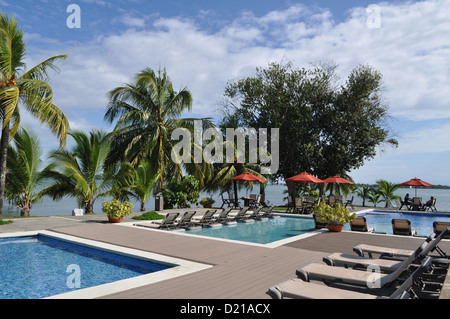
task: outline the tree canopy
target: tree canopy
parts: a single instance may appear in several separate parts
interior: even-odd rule
[[[382,103],[382,75],[370,66],[362,65],[353,69],[344,84],[337,84],[336,66],[316,66],[311,69],[294,68],[291,63],[282,64],[272,63],[266,68],[257,68],[255,76],[232,81],[227,84],[224,95],[225,117],[245,128],[279,128],[280,162],[279,169],[275,177],[291,177],[303,171],[307,171],[322,178],[346,173],[363,165],[365,161],[374,157],[378,146],[384,144],[397,145],[397,141],[391,137],[392,133],[387,123],[388,117],[388,107]]]

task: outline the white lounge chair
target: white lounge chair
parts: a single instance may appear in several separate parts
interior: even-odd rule
[[[334,267],[322,264],[313,263],[301,268],[296,271],[298,277],[305,281],[316,280],[321,280],[332,283],[343,283],[360,287],[371,288],[375,287],[380,288],[384,287],[398,280],[403,273],[415,262],[417,263],[422,261],[427,255],[435,249],[443,237],[450,233],[450,228],[449,227],[434,239],[418,254],[413,254],[406,259],[391,273],[371,272],[364,270],[349,269],[342,267]]]
[[[287,281],[281,283],[270,288],[268,294],[275,299],[291,298],[308,299],[405,299],[415,295],[414,291],[411,289],[418,277],[429,268],[433,258],[427,257],[423,262],[412,274],[393,293],[388,296],[381,296],[374,294],[359,292],[345,289],[330,287],[322,284],[318,284],[304,281],[298,278],[293,278]]]

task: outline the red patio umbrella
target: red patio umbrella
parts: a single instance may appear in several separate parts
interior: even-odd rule
[[[266,180],[255,175],[249,172],[246,172],[242,174],[235,177],[231,178],[231,180],[236,181],[246,181],[259,182],[263,183],[267,182]]]
[[[304,172],[300,174],[293,177],[291,177],[284,180],[287,182],[291,182],[310,183],[323,183],[324,181],[320,180],[322,179],[317,178],[310,174],[306,172]]]
[[[404,186],[414,186],[415,188],[415,197],[417,197],[417,187],[422,187],[420,186],[427,187],[432,187],[433,185],[422,180],[417,178],[414,178],[410,180],[399,185]]]
[[[249,172],[246,172],[242,174],[232,178],[230,179],[234,181],[235,202],[235,207],[239,206],[237,204],[238,199],[237,196],[237,188],[236,181],[247,181],[264,183],[268,181],[267,180],[259,177]]]
[[[338,176],[334,176],[329,178],[328,178],[323,181],[325,183],[329,183],[346,184],[354,184],[354,183]]]
[[[354,183],[345,179],[340,177],[341,176],[335,176],[328,178],[323,181],[325,183],[342,184],[354,184]],[[330,194],[334,193],[333,192],[333,189],[332,189]]]

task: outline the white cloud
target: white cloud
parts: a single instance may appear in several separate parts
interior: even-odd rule
[[[158,18],[151,24],[130,15],[122,16],[122,22],[132,26],[138,26],[139,30],[132,29],[110,36],[100,37],[88,43],[61,42],[53,45],[51,41],[47,41],[49,55],[57,53],[68,53],[71,57],[62,68],[61,74],[53,82],[57,103],[65,110],[76,113],[76,109],[100,111],[106,104],[106,93],[113,88],[131,80],[133,75],[147,66],[157,70],[160,66],[167,69],[176,89],[186,87],[192,91],[194,99],[193,113],[205,116],[213,115],[228,80],[253,75],[256,67],[265,67],[271,61],[291,60],[299,67],[309,67],[309,63],[324,60],[332,60],[338,64],[343,78],[347,77],[350,70],[360,64],[370,64],[384,75],[385,99],[394,117],[416,121],[449,118],[450,114],[448,88],[450,84],[450,73],[448,58],[450,51],[449,25],[450,7],[448,0],[430,0],[415,3],[393,4],[379,3],[381,23],[380,28],[370,28],[367,23],[369,14],[365,7],[355,8],[351,11],[347,20],[339,23],[334,21],[332,13],[325,9],[315,9],[301,5],[294,5],[285,10],[273,11],[259,17],[248,11],[232,21],[218,23],[220,30],[210,31],[196,21],[182,18]],[[405,153],[412,152],[436,134],[447,138],[450,126],[444,125],[429,131],[422,129],[421,136],[414,136],[417,142],[407,141],[401,151]],[[87,118],[88,121],[101,123],[102,119]],[[432,149],[439,149],[437,141]]]
[[[128,14],[127,14],[122,17],[122,21],[126,26],[135,27],[144,27],[145,25],[145,20],[140,18],[133,17]]]

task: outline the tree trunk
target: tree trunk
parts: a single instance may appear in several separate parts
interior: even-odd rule
[[[9,122],[8,122],[2,130],[2,134],[0,142],[0,217],[2,214],[3,210],[4,198],[6,178],[7,151],[9,142],[10,135]]]
[[[93,202],[90,200],[86,200],[85,203],[85,214],[92,214],[94,213],[93,208]]]
[[[26,207],[22,207],[21,210],[21,216],[24,217],[29,217],[30,215],[30,207],[28,206],[24,206]]]
[[[141,212],[145,211],[145,202],[143,201],[141,201],[140,206],[140,210]]]

